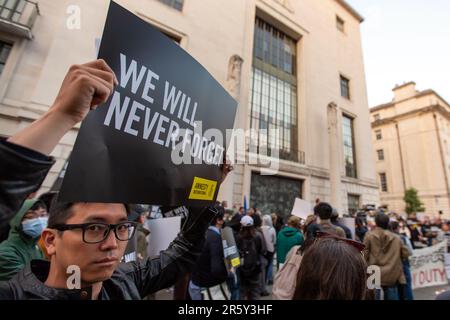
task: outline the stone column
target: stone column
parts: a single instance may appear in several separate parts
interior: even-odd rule
[[[243,60],[239,55],[233,55],[229,61],[227,79],[226,84],[226,88],[231,96],[238,102],[238,106],[236,114],[235,123],[235,128],[240,126],[238,122],[239,118],[240,94],[242,66]],[[232,171],[228,176],[222,185],[219,192],[218,197],[217,196],[218,201],[227,201],[229,208],[233,207],[233,190],[235,179],[236,172]]]
[[[339,151],[339,147],[341,143],[338,126],[338,114],[337,105],[332,102],[328,105],[327,112],[328,126],[329,148],[329,159],[330,163],[329,168],[330,183],[331,195],[330,194],[331,201],[331,205],[337,209],[340,214],[342,214],[342,197],[341,193],[342,187],[340,170],[341,168],[341,155]]]

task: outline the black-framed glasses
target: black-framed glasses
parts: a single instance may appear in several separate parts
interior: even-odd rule
[[[105,240],[109,235],[112,229],[114,233],[117,240],[122,241],[128,241],[133,237],[136,230],[137,222],[125,221],[117,224],[95,223],[73,224],[58,224],[48,228],[50,228],[62,231],[77,229],[82,229],[83,233],[83,242],[91,244],[99,243]]]

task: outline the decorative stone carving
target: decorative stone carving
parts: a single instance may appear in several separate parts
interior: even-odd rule
[[[240,93],[241,74],[242,68],[243,59],[239,56],[237,55],[233,55],[230,59],[229,61],[227,79],[227,88],[230,94],[237,100],[238,100]]]

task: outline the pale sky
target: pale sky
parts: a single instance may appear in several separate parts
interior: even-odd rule
[[[450,0],[347,0],[365,19],[361,26],[368,94],[370,107],[391,101],[393,96],[392,89],[395,85],[410,81],[415,81],[417,90],[433,89],[450,104]]]

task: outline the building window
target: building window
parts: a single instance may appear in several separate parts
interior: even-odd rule
[[[182,11],[184,0],[157,0],[177,10]]]
[[[345,168],[346,176],[356,178],[357,176],[355,158],[354,138],[353,119],[345,115],[343,117],[343,140],[344,146]]]
[[[348,79],[341,75],[340,78],[341,96],[347,99],[350,99],[350,94],[349,79]]]
[[[276,28],[257,17],[255,23],[251,87],[250,86],[251,120],[251,128],[259,132],[257,136],[251,136],[252,144],[257,145],[259,149],[267,148],[268,156],[272,155],[272,150],[278,150],[280,159],[299,161],[297,129],[297,90],[296,67],[296,41]]]
[[[2,73],[8,57],[12,48],[12,46],[11,44],[0,41],[0,74]]]
[[[383,159],[384,161],[384,150],[382,149],[378,150],[377,151],[378,160],[382,161]]]
[[[355,216],[359,208],[360,204],[360,195],[348,194],[348,212],[351,216]]]
[[[375,114],[374,116],[374,120],[376,121],[380,120],[380,115],[379,114]]]
[[[381,130],[377,130],[375,131],[376,139],[377,140],[381,140],[382,138],[382,134]]]
[[[26,4],[26,0],[0,0],[0,18],[11,21],[18,22]]]
[[[346,31],[345,30],[345,21],[341,18],[338,16],[336,16],[336,25],[337,29],[341,31],[342,32]]]
[[[380,180],[380,184],[381,190],[382,192],[386,192],[388,191],[386,175],[385,173],[381,173],[379,174]]]

